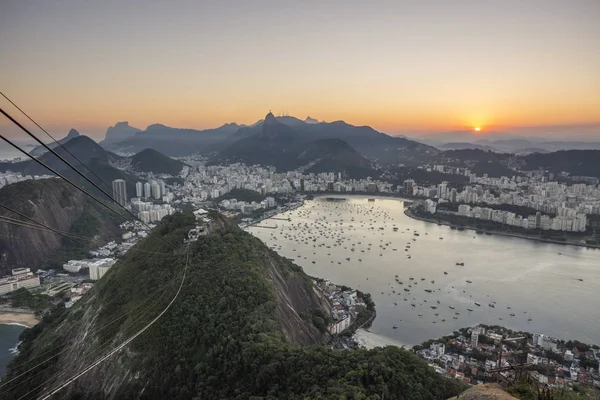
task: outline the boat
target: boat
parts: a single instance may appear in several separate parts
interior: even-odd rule
[[[478,302],[473,303],[477,306],[481,306],[482,305]]]
[[[474,310],[470,308],[469,308],[466,309],[470,312]]]
[[[445,271],[444,270],[444,275],[448,275],[449,274]]]
[[[425,289],[425,292],[431,293],[432,292],[431,289]]]
[[[393,329],[397,329],[398,328],[395,324],[393,327]]]
[[[453,306],[449,306],[449,308],[454,310],[456,308]]]
[[[456,266],[464,266],[464,262],[456,262]]]
[[[414,233],[414,236],[420,236],[420,234],[418,233]]]
[[[437,307],[438,306],[433,305],[431,306],[430,307],[435,310]]]
[[[493,303],[489,303],[489,307],[494,308],[495,308],[495,305]]]
[[[467,283],[472,283],[472,281],[470,280],[466,280]]]
[[[443,240],[443,237],[439,237],[440,240]]]
[[[419,313],[418,316],[420,317],[424,314]]]
[[[513,313],[509,314],[511,317],[514,317],[515,315],[516,314]]]

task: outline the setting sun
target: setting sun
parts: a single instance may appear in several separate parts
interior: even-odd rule
[[[474,131],[478,132],[482,129],[480,127],[476,127],[475,126]]]

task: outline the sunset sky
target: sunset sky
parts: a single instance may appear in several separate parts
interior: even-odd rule
[[[600,0],[406,1],[128,1],[124,0],[84,1],[5,0],[0,3],[0,89],[48,129],[62,137],[72,127],[99,140],[109,126],[123,120],[140,129],[156,122],[171,126],[203,129],[231,122],[251,124],[270,111],[330,121],[341,119],[356,125],[369,125],[388,134],[401,133],[411,136],[481,127],[480,136],[490,131],[600,139]],[[15,135],[15,130],[2,118],[0,130]],[[24,122],[23,118],[2,99],[0,105]]]

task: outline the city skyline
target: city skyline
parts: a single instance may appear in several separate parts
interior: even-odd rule
[[[270,109],[301,118],[309,117],[327,121],[343,120],[354,125],[368,125],[384,133],[419,137],[441,132],[481,130],[475,138],[494,132],[561,138],[594,139],[600,137],[600,74],[600,28],[595,22],[600,13],[597,1],[505,3],[497,4],[465,1],[449,4],[437,0],[418,4],[410,2],[338,2],[297,4],[266,1],[234,5],[217,2],[127,3],[112,1],[92,5],[68,0],[50,4],[27,1],[3,5],[1,35],[12,39],[1,44],[0,53],[6,61],[1,79],[3,91],[49,130],[61,137],[72,127],[99,141],[109,127],[123,120],[140,129],[155,123],[184,128],[205,129],[228,123],[253,124]],[[5,118],[0,123],[1,131],[17,138],[16,131]],[[9,112],[14,110],[4,99],[0,105]]]

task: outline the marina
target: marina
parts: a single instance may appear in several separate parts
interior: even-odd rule
[[[277,229],[247,229],[278,253],[293,260],[310,275],[338,282],[372,294],[378,314],[370,331],[405,344],[417,344],[428,338],[439,337],[461,327],[479,324],[500,324],[514,330],[541,331],[560,337],[571,337],[585,342],[600,343],[600,313],[592,302],[582,302],[575,299],[594,298],[600,283],[598,268],[600,264],[600,250],[589,249],[534,242],[496,235],[482,235],[412,219],[404,215],[404,203],[399,199],[354,197],[333,201],[317,198],[294,210],[277,215]],[[395,252],[403,243],[405,247],[405,253]],[[362,259],[351,257],[359,251]],[[263,224],[275,225],[266,219]]]

